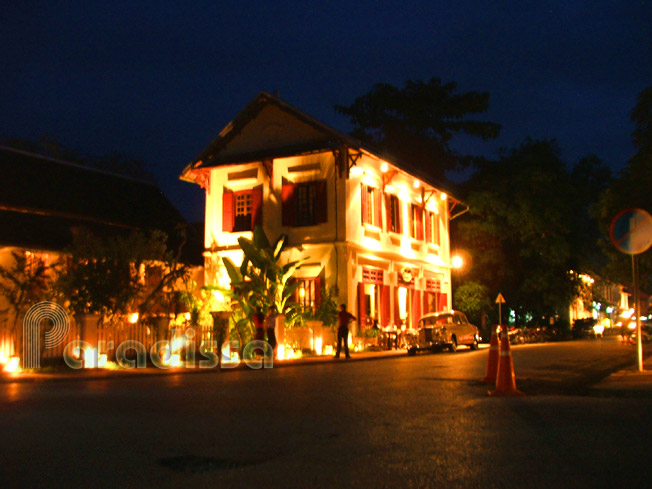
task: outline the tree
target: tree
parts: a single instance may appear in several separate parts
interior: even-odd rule
[[[33,254],[29,254],[12,251],[13,265],[9,267],[0,267],[0,293],[6,300],[13,315],[13,319],[10,329],[10,333],[14,340],[14,353],[18,354],[20,350],[17,328],[20,317],[26,313],[31,306],[44,299],[45,294],[49,287],[50,279],[48,274],[49,268],[42,259]]]
[[[603,194],[611,183],[612,179],[611,171],[607,165],[595,155],[589,155],[579,160],[570,173],[570,181],[572,189],[571,202],[573,212],[578,213],[572,235],[574,239],[573,244],[573,253],[577,263],[576,267],[577,271],[592,272],[599,272],[604,265],[605,257],[601,248],[595,245],[600,241],[600,229],[598,220],[594,213],[594,209]]]
[[[637,150],[636,154],[628,161],[626,166],[603,194],[599,202],[595,207],[594,213],[600,224],[601,237],[600,244],[607,258],[604,272],[607,277],[616,282],[624,284],[631,284],[631,258],[627,255],[616,250],[609,240],[609,227],[612,220],[620,211],[631,208],[639,208],[652,213],[652,148],[652,87],[648,87],[639,94],[637,102],[631,113],[631,119],[635,125],[635,129],[632,134],[633,143]],[[639,262],[641,282],[641,288],[648,291],[652,291],[652,251],[648,251],[640,255]]]
[[[523,324],[532,319],[539,320],[545,315],[565,315],[568,305],[577,294],[579,284],[571,272],[578,262],[573,247],[578,213],[569,174],[554,142],[528,140],[519,147],[510,151],[503,151],[497,161],[485,161],[467,184],[469,191],[467,198],[470,208],[469,218],[456,224],[458,245],[470,251],[475,266],[467,272],[470,280],[474,280],[488,288],[490,297],[503,293],[517,316],[517,322]]]
[[[409,164],[418,165],[435,177],[442,178],[445,170],[453,169],[468,162],[451,150],[450,143],[455,134],[464,134],[485,140],[497,138],[501,127],[495,123],[469,119],[468,115],[484,113],[489,108],[489,93],[475,91],[456,93],[457,85],[452,82],[442,84],[441,79],[433,78],[429,82],[417,81],[407,81],[402,89],[383,83],[376,84],[369,93],[359,97],[349,106],[336,105],[335,110],[349,117],[355,127],[351,135],[367,143],[374,145]]]
[[[76,314],[98,314],[104,317],[129,313],[137,307],[145,292],[145,287],[141,280],[140,271],[142,265],[152,261],[165,260],[168,253],[166,242],[168,237],[163,232],[155,231],[149,233],[135,232],[125,236],[113,236],[101,238],[83,229],[77,229],[73,236],[73,242],[67,250],[68,256],[67,262],[60,272],[55,282],[55,288],[63,297],[69,301],[71,310]]]
[[[473,324],[482,325],[482,315],[489,313],[492,307],[492,303],[488,295],[489,291],[488,287],[475,281],[467,281],[455,289],[453,299],[454,305],[454,309],[458,309],[465,312],[468,318]]]

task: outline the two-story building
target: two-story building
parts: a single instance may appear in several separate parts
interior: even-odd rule
[[[468,208],[421,172],[376,153],[360,142],[314,119],[275,96],[262,92],[222,130],[201,154],[184,169],[180,178],[201,185],[206,192],[205,239],[206,283],[228,285],[229,281],[220,257],[228,256],[237,264],[243,260],[237,241],[238,236],[250,236],[254,226],[260,224],[271,239],[286,233],[289,237],[288,260],[307,259],[295,275],[300,284],[296,300],[310,306],[320,303],[320,290],[325,288],[358,317],[359,329],[363,331],[377,322],[380,327],[415,328],[420,314],[451,309],[451,259],[448,222]]]

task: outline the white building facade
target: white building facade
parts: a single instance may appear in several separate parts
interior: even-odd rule
[[[465,206],[441,188],[402,166],[371,152],[359,142],[315,120],[276,97],[263,92],[254,99],[182,173],[181,178],[201,185],[206,190],[205,241],[206,284],[228,285],[228,277],[221,261],[226,255],[236,264],[242,263],[242,255],[236,239],[241,236],[251,237],[254,225],[261,225],[271,240],[282,234],[288,235],[289,247],[284,258],[290,261],[307,259],[294,276],[301,283],[295,299],[308,306],[317,306],[325,289],[356,316],[359,334],[376,323],[382,328],[416,329],[418,318],[427,312],[451,309],[451,264],[449,221],[466,210]]]

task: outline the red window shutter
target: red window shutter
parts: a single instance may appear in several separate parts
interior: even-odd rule
[[[361,220],[363,224],[367,223],[368,201],[368,197],[367,186],[361,183]]]
[[[414,231],[415,225],[414,227],[415,210],[414,212],[415,207],[414,204],[410,204],[409,207],[409,217],[410,221],[409,224],[410,228],[409,229],[409,233],[410,237],[415,238],[416,238]]]
[[[404,233],[403,232],[402,229],[403,223],[402,219],[403,215],[402,210],[402,204],[400,199],[396,198],[395,202],[397,219],[397,228],[396,232],[400,234]]]
[[[431,226],[431,213],[430,211],[426,211],[425,216],[425,221],[426,219],[425,226],[426,242],[432,242],[431,235],[432,237]]]
[[[381,296],[381,320],[380,322],[382,327],[386,327],[390,324],[391,320],[390,315],[391,308],[390,301],[390,285],[382,285]]]
[[[255,225],[262,225],[262,188],[253,188],[251,192],[252,202],[252,231]]]
[[[384,201],[385,213],[386,219],[384,225],[384,229],[387,233],[391,228],[391,207],[390,209],[391,204],[390,197],[388,194],[384,194]]]
[[[375,199],[375,221],[374,223],[377,227],[382,228],[382,196],[380,190],[376,189],[374,193]]]
[[[364,283],[360,282],[358,285],[358,312],[359,330],[365,329],[366,325],[366,303],[364,291]]]
[[[229,191],[225,189],[223,193],[223,206],[222,210],[223,232],[232,232],[234,225],[234,193]]]
[[[315,190],[315,196],[316,200],[315,205],[316,219],[316,223],[324,223],[328,221],[327,189],[327,180],[319,180],[315,182],[316,189]]]
[[[294,197],[295,183],[283,183],[282,188],[282,193],[281,197],[282,201],[282,225],[287,226],[293,226],[295,222],[295,204]]]
[[[440,293],[439,296],[439,305],[438,312],[444,311],[448,308],[447,301],[447,294],[445,293]]]
[[[421,207],[417,206],[416,210],[417,220],[417,236],[416,236],[418,240],[422,240],[424,239],[423,234],[423,210]]]
[[[421,291],[413,290],[412,311],[412,327],[416,329],[418,320],[421,318]]]
[[[314,299],[315,307],[318,307],[321,303],[321,281],[319,277],[318,277],[314,279],[315,295]]]
[[[423,301],[422,314],[424,315],[430,312],[429,302],[430,300],[431,293],[424,290],[423,295]]]

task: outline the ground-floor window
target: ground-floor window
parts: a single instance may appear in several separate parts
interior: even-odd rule
[[[362,328],[366,329],[373,326],[374,322],[379,321],[380,313],[380,289],[382,286],[375,284],[363,284],[363,292],[364,316],[366,320],[364,325],[361,324]]]
[[[318,277],[313,278],[304,278],[298,279],[299,285],[296,290],[295,295],[296,293],[295,301],[301,305],[303,309],[311,309],[314,311],[316,307],[320,305],[320,281]]]

